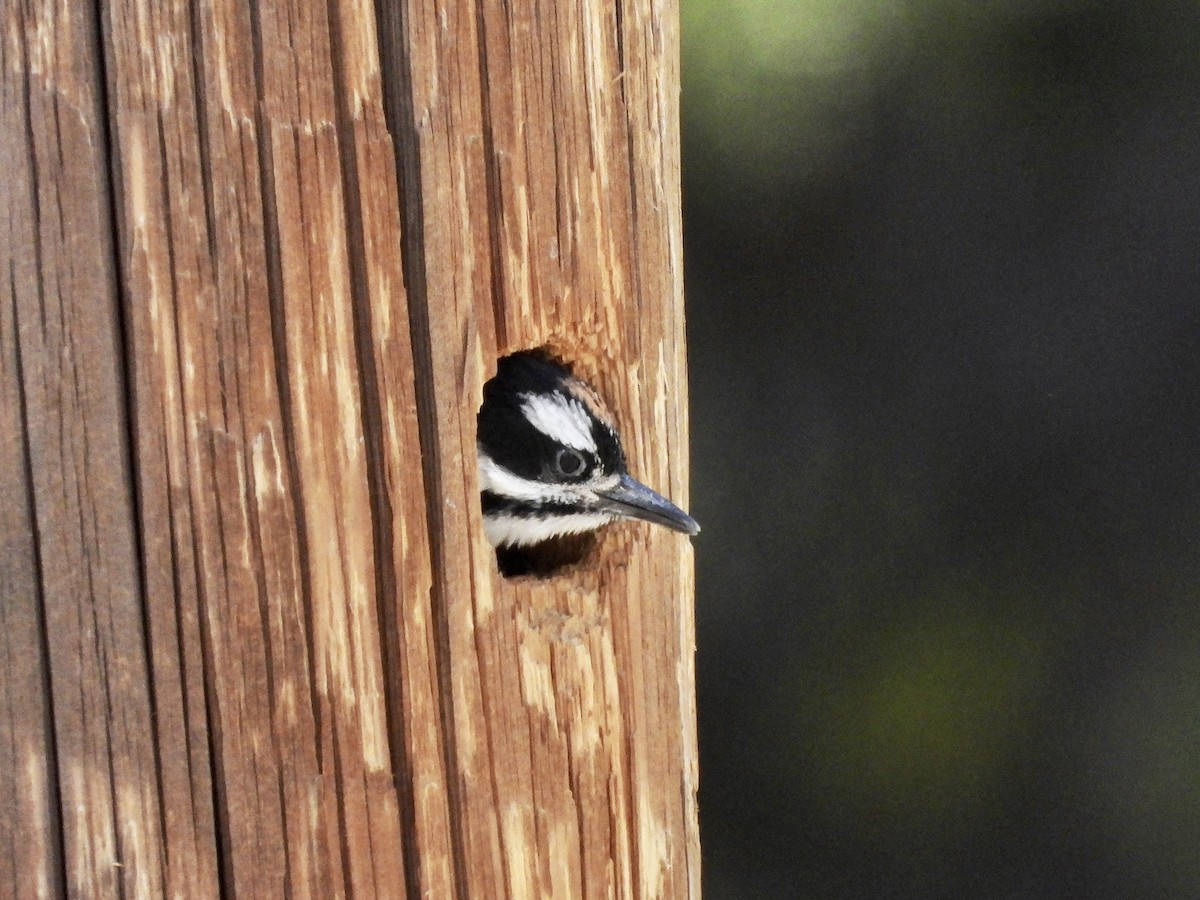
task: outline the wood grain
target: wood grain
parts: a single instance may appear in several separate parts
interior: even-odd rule
[[[120,163],[122,257],[126,260],[137,429],[157,438],[139,444],[138,470],[147,482],[141,521],[146,534],[172,535],[157,565],[165,599],[180,597],[195,613],[222,851],[224,885],[246,896],[277,897],[282,886],[296,896],[399,896],[405,892],[402,831],[387,717],[372,511],[358,361],[329,17],[324,9],[303,3],[265,4],[249,11],[234,1],[195,8],[183,3],[113,2],[110,50],[114,139]],[[188,584],[170,591],[165,580],[180,572]]]
[[[40,239],[37,216],[34,141],[31,118],[34,77],[26,61],[33,30],[25,20],[29,11],[11,6],[4,17],[3,80],[0,89],[0,164],[16,188],[0,192],[3,251],[7,269],[0,291],[0,894],[18,900],[60,893],[64,890],[49,668],[32,491],[32,472],[22,366],[22,342],[18,332],[18,295],[25,316],[39,305],[40,275],[37,261]],[[39,89],[39,105],[46,99]]]
[[[18,465],[4,477],[4,565],[14,593],[4,592],[3,606],[13,628],[3,662],[11,720],[5,717],[6,785],[16,781],[16,825],[9,835],[15,894],[33,896],[64,890],[73,896],[159,895],[164,891],[166,863],[150,683],[138,566],[118,329],[118,311],[96,19],[88,6],[24,3],[4,6],[4,163],[11,185],[5,192],[5,286],[3,322],[6,466]],[[30,578],[28,537],[34,537],[36,580]],[[48,791],[59,808],[46,809]]]
[[[631,898],[698,896],[691,549],[683,537],[629,524],[610,529],[584,561],[547,579],[503,579],[482,533],[473,441],[482,385],[504,352],[547,345],[598,387],[618,414],[634,475],[686,504],[686,383],[680,266],[677,9],[651,0],[467,2],[101,0],[99,6],[16,0],[3,8],[4,285],[0,314],[0,894],[18,896]]]
[[[430,483],[435,582],[451,676],[446,722],[457,787],[452,803],[461,875],[470,896],[671,897],[699,895],[691,551],[684,539],[633,525],[613,529],[586,563],[549,581],[501,579],[479,526],[473,453],[474,411],[499,354],[546,346],[574,364],[610,401],[623,428],[635,474],[686,503],[686,378],[682,311],[678,136],[677,10],[671,4],[575,2],[435,5],[410,0],[381,29],[408,219],[423,225],[405,240],[418,367],[430,367],[419,401]]]

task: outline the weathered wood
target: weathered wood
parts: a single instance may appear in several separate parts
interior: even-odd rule
[[[110,4],[111,107],[121,186],[118,216],[127,281],[137,432],[155,436],[138,444],[144,533],[172,536],[158,560],[151,600],[195,609],[222,847],[224,884],[242,896],[277,897],[283,885],[296,896],[400,896],[405,890],[401,825],[387,721],[372,512],[357,352],[336,94],[348,87],[336,80],[327,10],[307,3],[189,5],[115,0]]]
[[[5,210],[3,323],[5,452],[6,473],[0,498],[5,511],[4,580],[12,579],[0,600],[13,628],[3,664],[8,706],[15,716],[0,723],[14,768],[5,767],[5,781],[16,780],[16,808],[6,807],[17,819],[3,853],[16,865],[9,883],[28,896],[64,889],[74,896],[158,896],[165,888],[166,849],[159,824],[164,813],[157,783],[158,769],[137,557],[118,332],[119,322],[101,93],[98,30],[92,7],[31,2],[4,5],[3,157]],[[28,541],[22,525],[35,540],[36,583],[28,577]],[[57,810],[44,808],[50,790],[56,791]],[[49,740],[45,720],[48,710],[54,735]]]
[[[15,900],[45,896],[63,891],[60,829],[46,639],[37,552],[21,355],[22,347],[18,332],[18,293],[26,314],[38,304],[39,282],[35,163],[31,112],[34,77],[27,64],[28,45],[35,32],[24,20],[25,10],[9,7],[3,21],[3,81],[0,87],[0,165],[17,190],[0,191],[0,224],[6,270],[0,290],[0,893]],[[39,105],[46,98],[38,85]]]
[[[546,579],[503,579],[481,529],[473,434],[482,385],[504,352],[549,345],[599,388],[617,412],[635,475],[686,503],[686,405],[679,232],[676,8],[643,0],[398,3],[101,0],[97,19],[91,6],[27,0],[4,7],[3,151],[6,279],[0,320],[0,844],[18,864],[0,863],[0,893],[199,897],[677,897],[698,895],[690,548],[682,537],[631,524],[610,529],[585,560]]]
[[[449,744],[456,788],[452,801],[460,875],[471,896],[698,896],[699,854],[696,826],[690,548],[680,537],[630,525],[614,529],[584,564],[547,581],[501,579],[479,527],[474,453],[474,412],[498,354],[548,345],[600,388],[618,412],[637,474],[683,499],[686,491],[686,406],[680,258],[676,8],[649,3],[539,2],[430,5],[411,0],[383,19],[385,64],[409,220],[422,224],[404,243],[413,303],[417,362],[430,378],[418,381],[430,481],[436,594],[446,633],[450,680]]]
[[[367,4],[346,4],[331,18],[338,76],[338,120],[346,184],[351,262],[359,328],[357,343],[363,382],[381,617],[384,632],[393,761],[404,802],[405,864],[411,896],[452,898],[456,891],[439,683],[430,548],[421,447],[416,411],[416,384],[420,374],[414,362],[400,244],[402,231],[395,148],[384,114],[376,17]]]

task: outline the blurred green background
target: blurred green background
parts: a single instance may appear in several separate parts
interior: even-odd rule
[[[706,898],[1200,898],[1200,11],[1200,2],[757,0],[683,0],[684,189],[693,427],[693,513],[705,528],[697,540],[702,834]]]

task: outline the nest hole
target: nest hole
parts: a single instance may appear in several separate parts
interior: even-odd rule
[[[513,547],[500,547],[495,550],[499,572],[506,578],[527,577],[548,578],[585,565],[596,558],[599,537],[593,532],[580,534],[555,537],[531,546]],[[503,356],[501,360],[524,356],[540,359],[558,365],[570,373],[573,368],[558,348],[546,345],[517,351]]]
[[[495,549],[499,571],[505,578],[525,577],[548,578],[585,564],[593,554],[597,545],[597,536],[592,533],[550,539],[536,545],[524,547],[504,547]]]

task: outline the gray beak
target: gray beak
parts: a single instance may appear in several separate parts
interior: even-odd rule
[[[625,518],[639,519],[664,526],[670,529],[695,536],[700,530],[699,524],[685,512],[659,494],[625,474],[617,486],[610,490],[597,492],[601,499],[600,508],[604,511]]]

